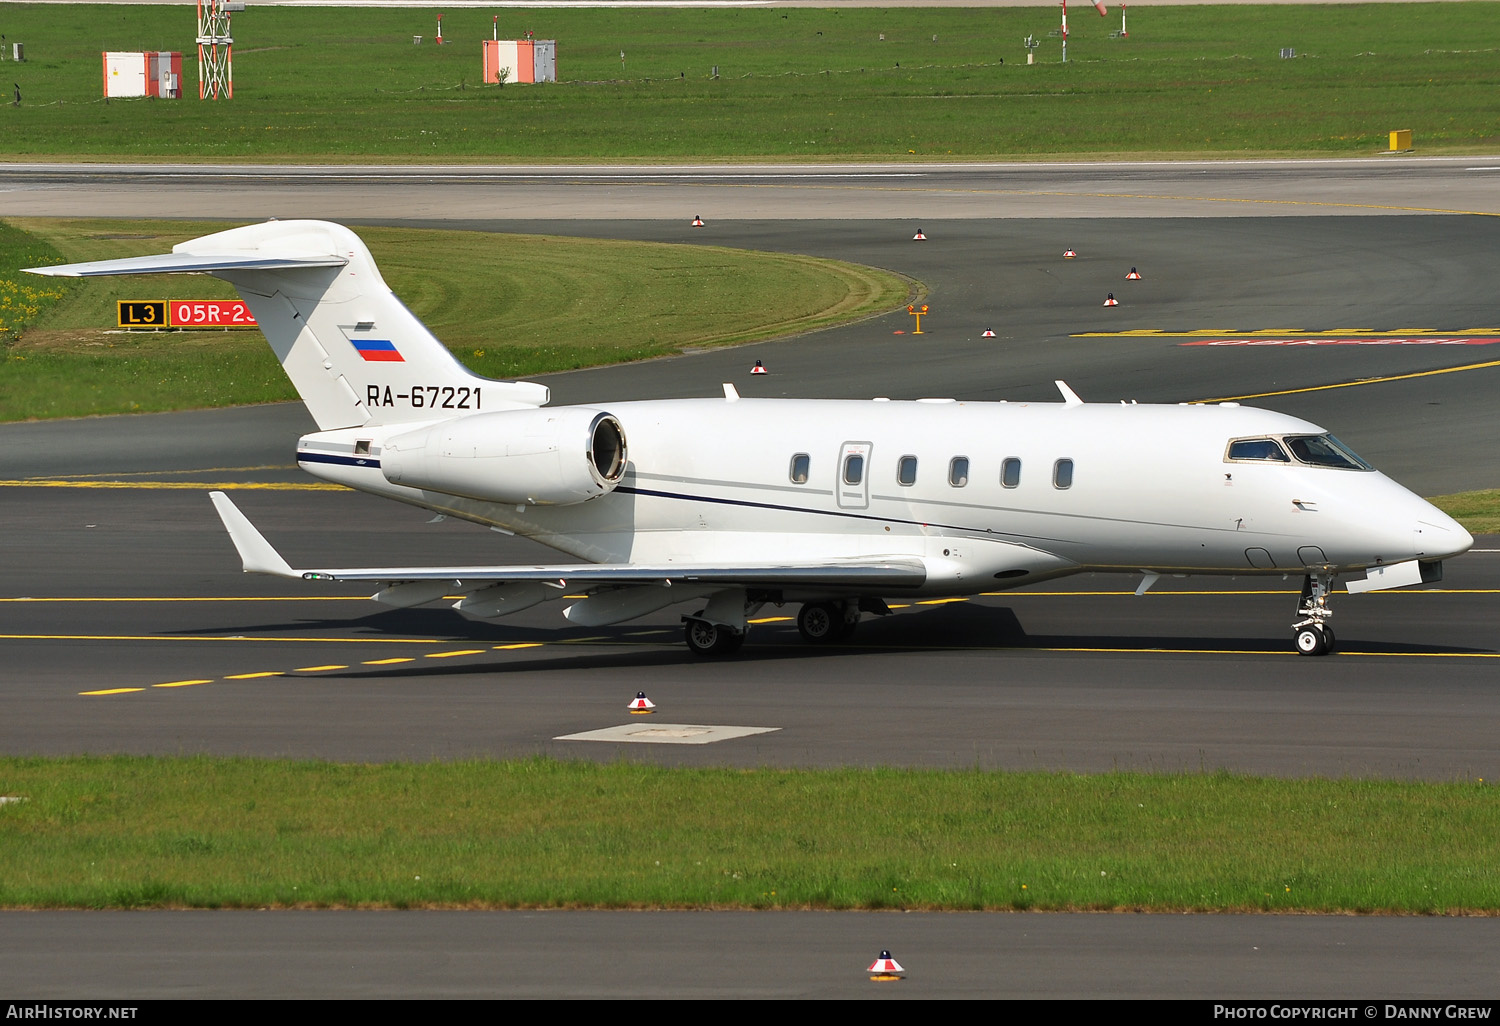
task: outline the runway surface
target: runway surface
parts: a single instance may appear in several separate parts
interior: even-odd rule
[[[1029,217],[1246,217],[1460,213],[1500,214],[1500,158],[1380,155],[1355,160],[997,163],[752,164],[646,165],[358,166],[0,163],[0,199],[8,216],[90,216],[208,218],[315,217],[352,220],[381,215],[407,220],[494,218],[631,219],[755,219],[924,220]],[[170,190],[171,204],[162,204],[163,189]]]
[[[440,608],[387,612],[347,590],[243,576],[204,493],[210,483],[239,486],[234,498],[294,564],[534,560],[545,549],[352,493],[302,490],[291,447],[310,423],[297,404],[242,410],[0,426],[0,487],[3,563],[0,750],[10,753],[199,751],[381,760],[546,754],[684,765],[921,765],[1103,770],[1115,768],[1454,779],[1495,776],[1500,551],[1451,560],[1441,586],[1334,600],[1342,655],[1312,661],[1291,655],[1287,640],[1297,581],[1185,579],[1133,597],[1134,578],[1088,577],[957,603],[911,606],[863,627],[850,647],[810,651],[785,620],[758,624],[741,659],[708,665],[688,660],[674,611],[605,630],[567,629],[549,605],[498,623],[471,624]],[[934,312],[916,340],[904,312],[796,340],[547,378],[559,402],[712,394],[730,380],[745,394],[1056,400],[1055,377],[1091,400],[1180,401],[1236,397],[1323,423],[1386,472],[1426,495],[1500,485],[1493,400],[1500,368],[1492,263],[1500,220],[1471,214],[1350,214],[1344,206],[1275,217],[1013,218],[977,213],[994,200],[968,194],[969,214],[931,226],[917,244],[908,217],[732,218],[707,209],[622,219],[607,190],[578,185],[577,220],[496,221],[487,208],[450,226],[695,242],[816,253],[890,267],[919,281]],[[858,995],[871,987],[858,972],[887,940],[885,923],[909,924],[917,959],[944,969],[901,985],[909,995],[1163,996],[1472,995],[1492,986],[1457,949],[1492,950],[1497,921],[1149,917],[500,914],[341,916],[260,916],[249,940],[233,916],[166,914],[134,917],[181,971],[131,975],[110,993],[193,994]],[[85,936],[105,963],[137,944],[112,916],[7,914],[3,984],[40,980],[65,997],[118,977],[65,964]],[[773,733],[694,746],[558,741],[562,735],[625,723],[624,703],[645,688],[667,722],[778,727]],[[726,950],[732,937],[763,958],[770,947],[798,965],[766,981],[691,952]],[[577,967],[623,945],[662,966],[655,978],[583,975]],[[125,192],[119,210],[163,204],[158,183],[127,178],[97,187]],[[435,223],[418,213],[446,188],[405,181],[400,223]],[[309,206],[344,203],[346,184],[295,183]],[[275,184],[243,201],[261,217],[285,200]],[[441,971],[387,972],[403,951]],[[830,956],[841,944],[857,957],[846,983]],[[263,982],[223,968],[247,960],[267,968]],[[317,976],[315,950],[353,970]],[[1383,184],[1356,181],[1342,195],[1353,204]],[[749,378],[753,358],[773,373]],[[1354,963],[1384,969],[1350,977]]]

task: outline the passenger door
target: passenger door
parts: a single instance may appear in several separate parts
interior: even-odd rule
[[[845,442],[842,446],[837,468],[836,494],[840,508],[855,510],[867,509],[869,505],[869,483],[872,442]]]

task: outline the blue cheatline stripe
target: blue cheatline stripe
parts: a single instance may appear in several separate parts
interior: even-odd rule
[[[306,451],[298,451],[298,461],[306,463],[319,463],[373,468],[378,469],[381,461],[371,456],[358,457]]]
[[[350,339],[356,349],[362,352],[379,351],[395,352],[396,348],[391,340],[363,338]]]

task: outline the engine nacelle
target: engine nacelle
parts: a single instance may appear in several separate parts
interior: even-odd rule
[[[501,411],[470,415],[393,436],[384,442],[380,469],[391,483],[481,500],[520,505],[562,505],[582,502],[609,493],[622,478],[627,462],[626,441],[619,420],[606,412],[582,407]]]

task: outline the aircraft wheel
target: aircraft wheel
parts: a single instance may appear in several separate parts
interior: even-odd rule
[[[852,638],[856,631],[858,626],[858,619],[853,620],[845,619],[839,616],[837,620],[836,632],[836,640],[841,641],[847,641]],[[836,617],[843,612],[836,608],[835,611]]]
[[[714,658],[726,656],[738,651],[743,645],[745,634],[704,620],[688,619],[685,625],[685,639],[688,649],[694,656],[702,658]]]
[[[802,606],[797,618],[797,626],[804,639],[813,643],[829,643],[840,640],[840,633],[843,622],[842,610],[831,603],[807,603]]]
[[[1299,654],[1307,656],[1320,656],[1326,654],[1330,647],[1330,637],[1323,628],[1316,625],[1310,625],[1297,630],[1295,634],[1295,644]]]

